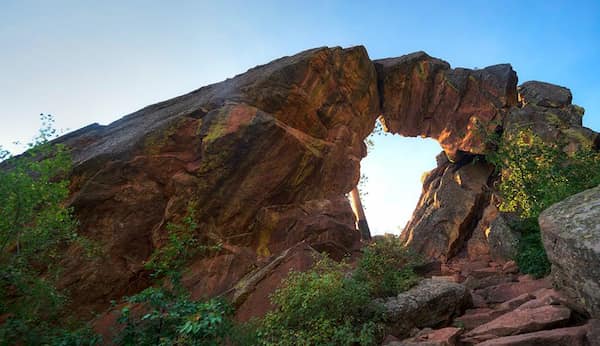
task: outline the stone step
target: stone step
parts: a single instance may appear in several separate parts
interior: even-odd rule
[[[562,327],[568,322],[571,315],[571,310],[562,306],[549,306],[527,309],[518,309],[507,313],[487,323],[480,326],[465,334],[465,338],[477,340],[479,336],[487,338],[488,335],[493,335],[497,337],[515,335],[560,327]]]
[[[582,326],[554,329],[497,338],[491,339],[478,344],[480,346],[591,346],[595,346],[600,345],[599,335],[592,329],[598,330],[599,325],[593,326],[591,322],[587,324]]]

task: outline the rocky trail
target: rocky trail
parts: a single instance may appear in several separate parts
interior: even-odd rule
[[[464,258],[454,258],[447,264],[442,264],[438,270],[430,273],[432,280],[459,283],[465,286],[471,295],[471,307],[446,322],[447,327],[436,329],[427,328],[412,330],[410,338],[401,340],[390,335],[383,341],[384,346],[456,346],[461,345],[510,346],[555,345],[573,346],[582,345],[600,345],[600,320],[589,318],[585,311],[573,303],[561,292],[553,288],[549,278],[537,279],[529,275],[521,274],[515,262],[511,260],[503,264],[484,257],[476,261],[468,260]]]

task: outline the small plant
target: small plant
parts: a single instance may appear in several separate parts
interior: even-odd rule
[[[373,296],[378,297],[393,296],[399,293],[407,290],[419,282],[419,277],[415,274],[413,268],[420,263],[418,257],[402,244],[398,236],[392,235],[387,235],[370,244],[363,249],[363,254],[356,271],[355,275],[357,279],[367,283]]]
[[[222,244],[206,245],[201,243],[198,231],[198,226],[195,215],[196,211],[195,203],[190,202],[187,207],[186,213],[180,222],[176,223],[168,223],[166,227],[168,234],[167,242],[153,253],[146,264],[146,268],[154,271],[152,276],[157,277],[178,275],[180,269],[188,260],[197,255],[221,251]]]

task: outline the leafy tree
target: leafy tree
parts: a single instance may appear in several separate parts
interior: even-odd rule
[[[3,203],[0,207],[0,315],[8,316],[7,320],[0,326],[0,340],[6,344],[24,343],[22,344],[69,343],[62,335],[76,335],[68,331],[58,328],[58,317],[67,298],[55,288],[54,279],[59,270],[58,264],[63,253],[62,246],[77,239],[76,222],[72,214],[72,210],[64,205],[69,192],[67,175],[71,167],[71,160],[68,152],[64,146],[48,142],[57,135],[53,125],[54,121],[51,115],[41,114],[42,126],[37,137],[27,145],[28,151],[14,158],[8,151],[0,149],[0,159],[4,160],[0,169],[0,199]]]

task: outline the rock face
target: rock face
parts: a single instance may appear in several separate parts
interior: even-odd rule
[[[406,337],[412,328],[418,328],[433,327],[447,323],[454,317],[459,315],[463,311],[471,305],[471,297],[466,287],[460,284],[440,280],[426,279],[411,289],[394,297],[386,298],[383,302],[387,324],[390,328],[389,333],[397,337]]]
[[[72,256],[61,284],[73,292],[75,306],[88,309],[137,290],[145,285],[143,264],[153,250],[164,243],[167,222],[177,222],[192,201],[195,207],[200,231],[205,239],[253,249],[260,256],[267,256],[273,251],[280,251],[307,237],[310,243],[323,250],[334,248],[336,253],[346,251],[355,240],[348,202],[339,200],[358,180],[360,159],[366,154],[363,140],[371,130],[379,110],[375,69],[363,47],[346,49],[314,49],[260,66],[234,78],[143,109],[107,126],[92,126],[58,139],[73,149],[74,165],[71,204],[75,209],[82,233],[103,245],[105,257],[95,263],[81,262],[76,254]],[[313,217],[320,213],[324,216],[317,220]],[[204,294],[215,294],[212,289]]]
[[[483,162],[470,161],[460,164],[455,164],[443,159],[444,153],[439,161],[438,167],[426,175],[423,180],[423,191],[412,219],[401,234],[401,239],[418,252],[430,258],[440,259],[444,261],[456,254],[462,248],[480,219],[482,211],[489,202],[489,190],[488,181],[494,168]]]
[[[437,139],[446,151],[439,158],[437,167],[425,177],[423,193],[413,217],[402,236],[408,246],[443,263],[466,250],[472,258],[491,254],[487,229],[494,229],[496,213],[491,185],[496,176],[481,154],[486,150],[480,130],[509,132],[528,122],[548,140],[565,139],[575,148],[580,145],[600,146],[598,134],[581,126],[582,108],[572,105],[569,90],[538,82],[525,83],[517,90],[517,76],[509,64],[497,65],[478,70],[451,68],[449,64],[420,52],[396,58],[371,61],[364,47],[313,49],[259,66],[235,77],[147,107],[106,126],[91,125],[55,140],[71,149],[74,165],[71,177],[70,202],[79,221],[79,232],[99,244],[102,255],[88,260],[76,245],[68,249],[60,285],[71,292],[74,312],[86,317],[105,309],[111,301],[140,291],[151,283],[144,265],[154,251],[165,245],[168,224],[181,222],[188,209],[193,209],[200,242],[224,244],[221,253],[191,259],[184,271],[183,281],[195,298],[229,294],[241,311],[237,318],[244,320],[262,314],[269,306],[267,298],[290,268],[302,270],[312,265],[308,253],[324,251],[337,260],[361,246],[353,215],[345,196],[359,181],[361,160],[366,154],[364,139],[370,134],[379,115],[388,131],[405,136],[422,136]],[[458,309],[464,296],[452,296]],[[455,310],[442,312],[444,319]]]
[[[552,206],[543,212],[539,218],[543,241],[548,257],[552,264],[552,277],[555,284],[564,289],[574,298],[587,308],[592,316],[596,318],[600,317],[600,222],[600,185],[598,187],[582,192]]]
[[[600,148],[600,138],[598,133],[582,126],[582,117],[585,109],[571,103],[572,96],[570,91],[563,87],[541,82],[531,81],[520,86],[519,91],[522,105],[512,109],[504,120],[503,128],[505,136],[511,136],[514,132],[526,128],[530,129],[544,141],[550,143],[564,143],[568,151],[573,151],[582,147]]]

